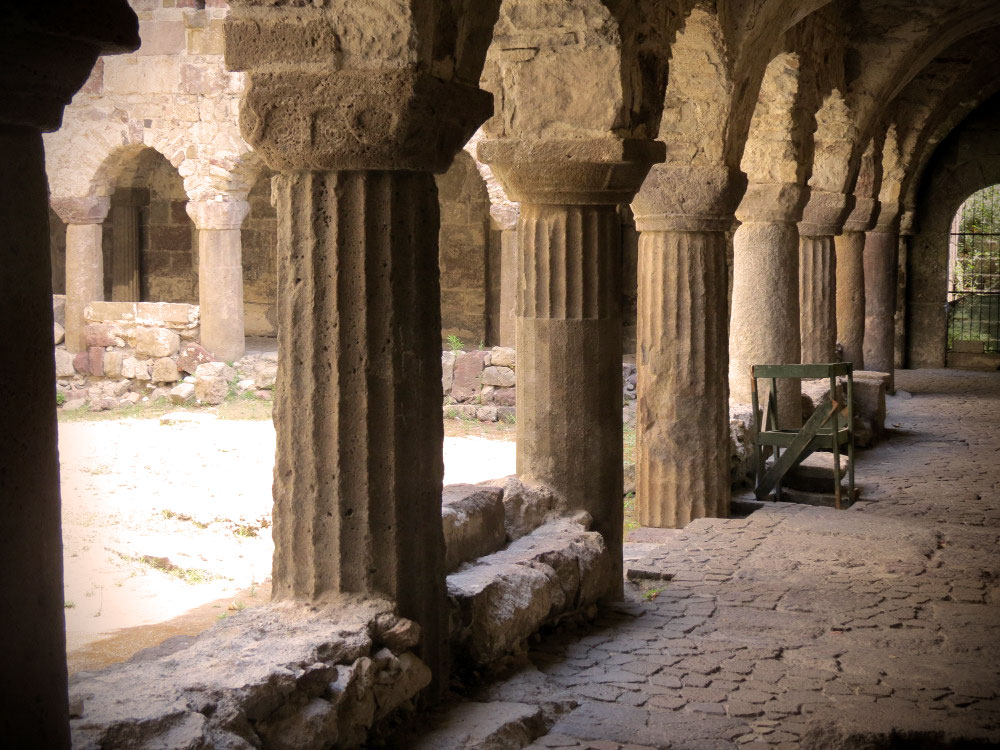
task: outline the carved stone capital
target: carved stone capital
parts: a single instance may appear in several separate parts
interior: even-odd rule
[[[492,111],[492,95],[457,81],[445,82],[428,74],[404,68],[395,70],[353,70],[323,71],[299,69],[279,72],[249,71],[249,85],[241,105],[241,130],[245,139],[253,145],[271,169],[283,171],[302,170],[401,170],[445,172],[457,152]]]
[[[243,221],[249,212],[250,207],[248,202],[244,200],[234,200],[232,201],[189,201],[186,206],[186,210],[196,227],[200,230],[227,230],[240,229]]]
[[[882,233],[899,233],[901,214],[901,206],[896,202],[881,202],[877,217],[874,226],[870,231]]]
[[[52,208],[64,223],[68,225],[101,224],[106,217],[110,207],[110,198],[106,196],[91,196],[87,197],[52,198],[50,201]]]
[[[879,212],[880,208],[880,204],[877,199],[867,198],[857,198],[855,204],[854,208],[844,223],[843,231],[853,231],[864,232],[869,230],[874,226],[875,218]]]
[[[50,131],[57,129],[61,123],[63,109],[86,81],[99,55],[136,50],[139,45],[137,17],[125,0],[95,0],[85,3],[63,1],[58,2],[32,3],[6,3],[0,14],[0,124]]]
[[[810,187],[793,183],[750,183],[736,211],[736,218],[743,223],[797,223],[801,218],[810,193]]]
[[[662,142],[640,139],[609,138],[577,140],[525,140],[519,139],[483,140],[477,148],[479,161],[489,164],[511,200],[535,204],[584,205],[610,205],[630,202],[642,184],[652,164],[665,159],[665,146]]]
[[[741,173],[734,173],[725,166],[697,166],[656,164],[651,169],[631,204],[637,229],[641,231],[726,231],[734,226],[734,211],[745,185],[745,179]]]
[[[853,194],[848,195],[844,194],[813,189],[803,210],[802,218],[799,223],[799,230],[800,236],[816,237],[821,236],[833,236],[840,233],[845,219],[854,206],[855,199]]]

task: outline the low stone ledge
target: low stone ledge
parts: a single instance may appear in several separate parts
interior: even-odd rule
[[[610,590],[613,567],[611,557],[599,533],[588,531],[590,517],[583,513],[576,516],[546,523],[499,552],[486,556],[447,577],[448,594],[454,611],[452,637],[452,647],[456,662],[468,667],[488,665],[522,649],[526,640],[546,624],[586,610]]]
[[[430,684],[431,672],[410,650],[420,641],[419,625],[394,615],[389,602],[342,597],[321,607],[292,603],[271,604],[229,617],[197,637],[177,637],[102,671],[74,675],[70,686],[71,728],[74,748],[130,747],[135,748],[348,748],[362,745],[370,729]]]
[[[442,521],[445,543],[445,570],[450,573],[464,563],[489,554],[502,548],[507,539],[503,498],[503,490],[499,487],[463,484],[444,486],[442,501]]]

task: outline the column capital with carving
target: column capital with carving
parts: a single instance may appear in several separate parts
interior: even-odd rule
[[[186,206],[186,211],[198,230],[229,230],[240,229],[244,220],[249,213],[250,205],[246,200],[216,201],[212,200],[206,201],[189,201]]]
[[[97,224],[103,223],[108,213],[110,206],[110,199],[106,196],[89,196],[87,197],[79,197],[51,198],[50,203],[52,208],[63,222],[68,225]]]
[[[734,211],[747,182],[741,173],[735,172],[724,166],[699,166],[664,164],[656,164],[651,169],[631,205],[638,231],[728,231],[735,225]]]
[[[816,237],[823,236],[834,236],[841,232],[846,219],[854,207],[855,199],[854,194],[848,194],[812,189],[805,207],[798,227],[800,236]]]
[[[503,139],[482,141],[477,148],[479,160],[489,165],[511,199],[516,201],[539,204],[572,205],[604,205],[629,203],[642,184],[652,164],[663,161],[665,154],[665,145],[659,141],[640,139],[626,139],[610,136],[596,139]]]
[[[749,183],[736,212],[736,218],[742,223],[798,223],[801,219],[810,194],[809,186],[793,183]]]

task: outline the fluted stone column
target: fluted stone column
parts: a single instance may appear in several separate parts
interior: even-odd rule
[[[589,511],[618,565],[612,596],[620,591],[623,512],[622,493],[622,287],[621,234],[615,206],[630,201],[653,161],[662,158],[662,143],[609,140],[571,143],[559,149],[566,161],[554,161],[545,145],[514,141],[483,141],[479,146],[479,158],[490,165],[512,200],[522,203],[518,231],[518,287],[516,335],[518,358],[517,472],[524,480],[545,484],[564,498],[570,508]]]
[[[47,181],[41,132],[58,129],[64,105],[85,81],[99,53],[135,49],[139,45],[137,19],[124,0],[96,0],[80,11],[32,4],[10,4],[5,8],[0,49],[0,102],[0,221],[4,230],[0,248],[0,315],[6,330],[0,341],[0,380],[4,385],[4,429],[0,430],[0,516],[3,535],[0,551],[0,638],[3,650],[0,665],[0,735],[5,748],[70,748],[63,585],[59,474],[52,332],[53,321]]]
[[[78,198],[52,198],[52,207],[66,225],[66,271],[65,340],[67,351],[80,352],[86,350],[84,309],[90,302],[104,299],[104,280],[102,243],[103,223],[109,209],[109,198],[103,196]]]
[[[800,229],[799,280],[801,356],[802,363],[824,363],[835,361],[836,335],[836,259],[834,249],[834,237],[828,234],[804,235]]]
[[[276,434],[273,591],[276,599],[319,601],[341,594],[384,597],[394,602],[400,614],[421,624],[420,656],[431,668],[438,686],[447,685],[447,618],[442,521],[441,321],[438,258],[439,209],[434,174],[445,172],[456,153],[489,114],[491,97],[471,83],[434,78],[420,65],[378,60],[383,48],[375,47],[365,69],[332,70],[327,62],[340,54],[336,33],[305,49],[287,43],[314,31],[318,19],[334,28],[359,24],[396,24],[403,5],[364,6],[363,17],[352,18],[354,6],[318,7],[303,15],[296,7],[269,8],[266,15],[251,0],[237,0],[226,22],[226,62],[231,69],[248,71],[249,84],[240,115],[244,134],[276,175],[272,192],[278,216],[278,313],[279,357],[274,416]],[[415,55],[433,52],[415,38],[396,40]],[[399,34],[416,33],[408,19]]]
[[[895,316],[896,304],[898,233],[894,227],[881,224],[867,234],[864,249],[865,309],[864,358],[866,369],[885,372],[892,375],[894,371]],[[893,378],[889,379],[889,391],[894,393]]]
[[[140,286],[140,249],[141,219],[140,208],[144,205],[148,205],[148,190],[136,188],[117,192],[111,207],[112,235],[112,301],[139,301],[141,297]],[[118,200],[120,195],[123,199],[119,204]]]
[[[244,309],[241,230],[242,223],[249,211],[249,204],[246,200],[188,201],[187,211],[198,231],[200,331],[201,344],[222,361],[234,361],[242,357],[245,347]]]
[[[863,370],[865,366],[863,351],[863,345],[865,329],[865,284],[863,258],[865,235],[864,231],[845,230],[842,235],[835,237],[837,292],[837,323],[838,341],[842,344],[844,361],[853,363],[856,370]]]
[[[732,305],[729,334],[729,380],[731,397],[737,402],[749,404],[751,400],[750,367],[755,364],[792,364],[800,362],[799,251],[799,234],[797,226],[807,190],[794,184],[781,185],[750,185],[736,215],[742,223],[733,235],[734,255]],[[783,426],[791,428],[801,426],[800,386],[796,380],[779,381],[779,410]]]
[[[837,337],[836,314],[836,260],[834,236],[840,233],[843,223],[855,202],[854,196],[818,189],[812,189],[798,226],[800,238],[799,278],[801,358],[802,363],[826,363],[835,361]]]
[[[729,516],[730,466],[728,384],[727,232],[735,221],[732,214],[732,181],[724,168],[695,170],[656,164],[632,204],[639,237],[637,316],[637,421],[636,504],[639,523],[645,526],[682,527],[695,518]]]

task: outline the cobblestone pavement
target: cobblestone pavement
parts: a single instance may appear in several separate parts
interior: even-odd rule
[[[1000,555],[1000,374],[950,371],[900,371],[897,383],[905,392],[889,399],[891,439],[859,456],[857,474],[863,498],[847,511],[772,503],[742,519],[702,519],[679,531],[649,531],[627,550],[626,568],[632,571],[631,601],[606,610],[590,628],[551,634],[538,642],[519,671],[475,696],[480,701],[508,701],[542,706],[559,718],[530,748],[640,748],[943,747],[964,737],[967,746],[992,746],[1000,741]],[[905,744],[886,744],[890,731]]]

